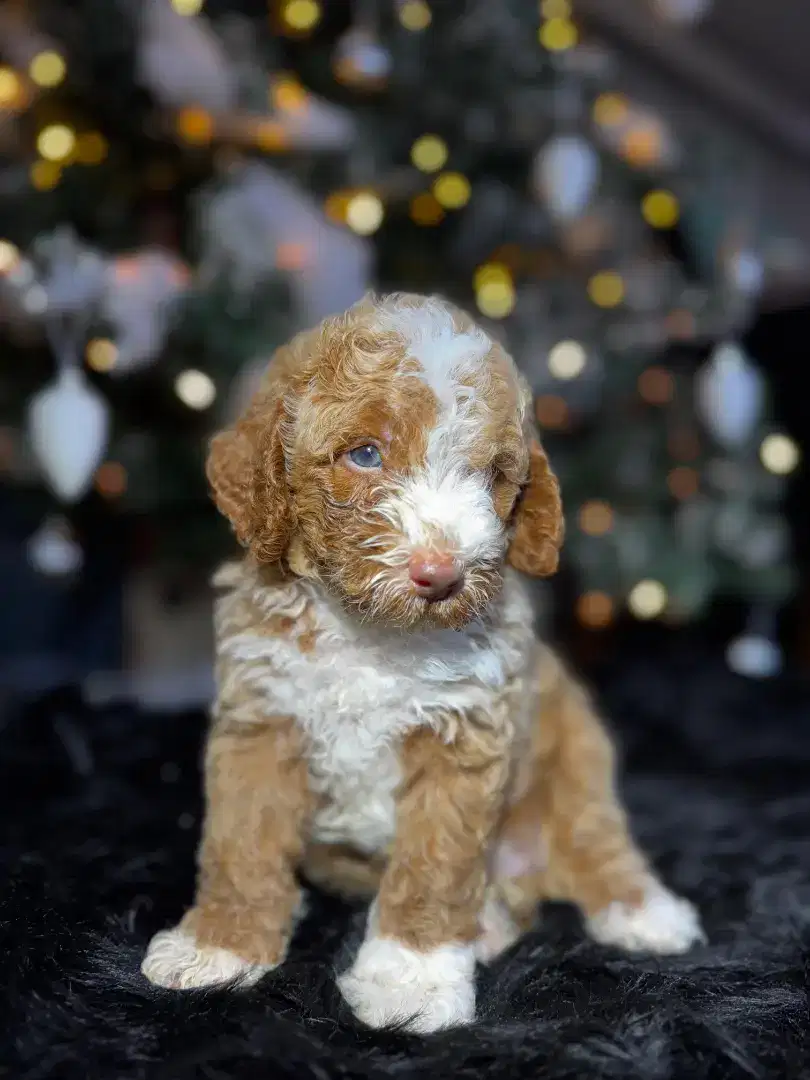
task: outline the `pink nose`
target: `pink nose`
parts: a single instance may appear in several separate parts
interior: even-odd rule
[[[451,555],[447,553],[427,550],[419,550],[413,554],[409,562],[409,574],[415,593],[429,601],[438,601],[447,599],[458,591],[463,581],[463,573]]]

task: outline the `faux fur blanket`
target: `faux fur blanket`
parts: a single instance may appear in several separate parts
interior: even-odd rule
[[[491,970],[481,973],[480,1020],[471,1028],[425,1038],[362,1029],[339,1000],[332,977],[358,939],[362,913],[315,895],[286,965],[248,993],[171,992],[154,989],[138,974],[141,954],[152,932],[176,919],[192,896],[194,849],[200,822],[198,759],[205,721],[200,715],[158,716],[123,708],[92,712],[69,692],[27,707],[5,707],[0,733],[0,1075],[18,1080],[213,1080],[448,1077],[526,1080],[798,1078],[810,1076],[810,690],[788,680],[760,686],[732,678],[719,663],[684,653],[677,659],[631,659],[599,687],[624,753],[624,788],[637,834],[669,883],[698,903],[711,941],[683,959],[632,959],[585,942],[573,913],[563,907],[545,911],[537,929]]]

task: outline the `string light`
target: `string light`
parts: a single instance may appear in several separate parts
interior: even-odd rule
[[[490,280],[485,282],[476,290],[476,304],[481,313],[487,317],[495,319],[505,318],[513,310],[516,300],[515,290],[511,280]]]
[[[596,98],[593,108],[593,119],[599,126],[608,128],[621,126],[627,120],[629,113],[628,101],[623,95],[615,93],[603,93]]]
[[[120,463],[111,461],[100,466],[96,473],[95,480],[95,487],[102,496],[110,498],[119,497],[125,492],[127,485],[127,474],[125,468]]]
[[[37,148],[42,158],[54,162],[61,162],[69,158],[75,148],[76,142],[76,135],[70,128],[63,124],[52,124],[42,129],[37,138]]]
[[[283,124],[275,121],[263,121],[258,125],[255,136],[257,147],[262,150],[269,153],[276,153],[287,148],[289,142],[286,129]]]
[[[271,87],[271,101],[276,108],[290,112],[303,112],[308,104],[308,95],[304,87],[294,78],[286,76],[274,81]]]
[[[216,397],[216,387],[212,379],[205,373],[194,369],[190,369],[180,373],[175,382],[175,391],[179,399],[188,407],[198,411],[202,411],[210,407]]]
[[[86,360],[89,367],[98,372],[108,372],[114,367],[117,360],[118,350],[114,342],[108,339],[99,339],[89,341],[85,351]]]
[[[443,219],[445,215],[442,207],[433,194],[429,193],[421,193],[412,199],[410,205],[410,215],[415,224],[430,226],[439,224]]]
[[[58,185],[63,171],[58,163],[38,159],[31,167],[29,174],[31,183],[35,190],[42,191],[52,190]]]
[[[671,229],[677,224],[680,214],[679,202],[673,193],[665,190],[655,190],[646,194],[642,202],[642,214],[646,222],[652,227],[658,229]]]
[[[660,406],[669,403],[674,395],[674,379],[670,372],[660,366],[654,366],[647,369],[638,377],[638,391],[643,400],[652,405]]]
[[[13,271],[20,261],[20,253],[18,248],[11,242],[4,240],[0,240],[0,275],[5,275]]]
[[[456,172],[446,172],[437,177],[432,186],[433,193],[438,202],[447,209],[457,210],[464,206],[469,200],[471,193],[471,186],[469,180],[461,174]]]
[[[426,134],[417,139],[412,145],[410,155],[412,163],[423,172],[435,172],[442,168],[448,157],[448,149],[446,143],[438,135]]]
[[[283,7],[281,17],[286,26],[297,32],[307,32],[313,29],[320,19],[322,10],[316,0],[287,0]]]
[[[590,298],[595,305],[602,308],[613,308],[621,304],[624,297],[625,287],[621,276],[615,271],[601,271],[594,275],[588,283],[588,293]]]
[[[177,13],[183,16],[196,16],[202,11],[204,0],[171,0],[172,6]]]
[[[569,410],[567,404],[563,398],[557,395],[540,395],[535,404],[535,414],[540,425],[544,428],[551,430],[561,430],[568,426],[569,418]]]
[[[104,161],[108,152],[108,146],[104,137],[99,132],[88,132],[77,136],[74,159],[78,162],[85,165],[97,165]]]
[[[672,495],[679,500],[686,500],[695,496],[699,489],[699,476],[696,470],[688,466],[679,466],[671,470],[667,478],[667,485]]]
[[[668,600],[667,590],[660,582],[648,579],[635,584],[628,597],[628,606],[633,615],[640,619],[648,620],[653,619],[662,614],[666,607]]]
[[[788,435],[774,433],[765,437],[761,444],[759,452],[761,461],[767,470],[776,475],[787,475],[795,470],[800,460],[800,451],[798,445]]]
[[[209,144],[213,136],[213,122],[210,114],[200,107],[188,107],[179,112],[177,118],[177,130],[181,138],[192,145],[204,145]]]
[[[602,536],[606,534],[612,529],[614,517],[612,509],[608,503],[602,500],[590,500],[582,505],[579,512],[579,528],[586,534],[592,536]]]
[[[353,193],[349,191],[339,191],[333,193],[326,198],[324,205],[324,209],[327,216],[332,220],[339,223],[345,223],[348,206]]]
[[[367,236],[377,231],[382,223],[384,216],[384,205],[377,195],[371,192],[361,192],[351,197],[346,208],[346,222],[351,229],[360,235]]]
[[[562,380],[569,380],[578,377],[584,369],[586,364],[586,352],[581,344],[572,340],[558,342],[550,351],[548,358],[548,367],[551,374],[556,378]]]
[[[515,293],[511,273],[504,264],[492,262],[481,265],[475,272],[473,279],[473,285],[476,295],[476,303],[482,314],[492,318],[503,318],[512,311],[515,301]]]
[[[488,283],[495,282],[512,283],[512,277],[509,269],[505,264],[498,262],[490,262],[481,265],[476,270],[473,277],[473,287],[477,291],[484,285]]]
[[[601,629],[609,625],[613,617],[613,602],[609,595],[603,592],[594,590],[585,593],[578,599],[576,607],[577,617],[582,624],[592,629]]]
[[[13,108],[21,105],[24,94],[23,84],[15,71],[7,66],[0,66],[0,107]]]
[[[47,50],[35,55],[29,66],[29,74],[33,82],[43,88],[52,88],[57,86],[64,80],[66,72],[66,65],[64,59],[57,51]]]
[[[400,6],[398,11],[399,21],[405,29],[414,32],[422,31],[430,25],[432,18],[430,9],[424,0],[406,0]]]
[[[625,134],[621,143],[621,152],[628,162],[638,168],[650,167],[656,164],[661,158],[663,146],[663,138],[659,127],[653,121],[645,121],[639,123]]]
[[[540,44],[547,50],[551,52],[561,52],[569,49],[576,45],[578,38],[577,28],[568,18],[558,17],[553,17],[546,20],[541,26],[538,33]]]

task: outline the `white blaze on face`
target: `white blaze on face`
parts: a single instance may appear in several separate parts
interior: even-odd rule
[[[425,466],[404,481],[399,491],[378,509],[412,548],[434,544],[445,544],[462,562],[496,561],[504,554],[505,530],[494,509],[488,477],[469,469],[469,449],[480,429],[482,410],[486,407],[478,391],[463,383],[481,372],[492,346],[490,338],[477,327],[461,333],[454,326],[452,315],[441,303],[431,302],[417,308],[401,308],[383,312],[390,326],[407,340],[408,356],[418,362],[422,370],[402,377],[423,379],[438,398],[438,418],[428,437]]]

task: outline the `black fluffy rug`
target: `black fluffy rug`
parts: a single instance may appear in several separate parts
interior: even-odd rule
[[[150,934],[175,920],[191,896],[200,807],[197,761],[203,727],[201,716],[147,716],[125,708],[93,713],[68,694],[25,708],[5,708],[0,736],[1,859],[0,872],[0,1075],[18,1080],[271,1079],[471,1077],[585,1080],[592,1078],[780,1078],[810,1077],[808,998],[810,976],[810,693],[788,681],[759,686],[734,679],[716,662],[682,655],[679,659],[636,659],[599,684],[625,753],[625,790],[637,832],[667,881],[699,904],[711,943],[680,959],[628,958],[585,942],[574,914],[563,907],[545,912],[541,926],[480,979],[480,1018],[474,1027],[427,1038],[367,1031],[353,1020],[337,996],[332,973],[356,942],[362,914],[316,895],[286,965],[249,993],[171,992],[151,988],[139,974],[139,959]]]

